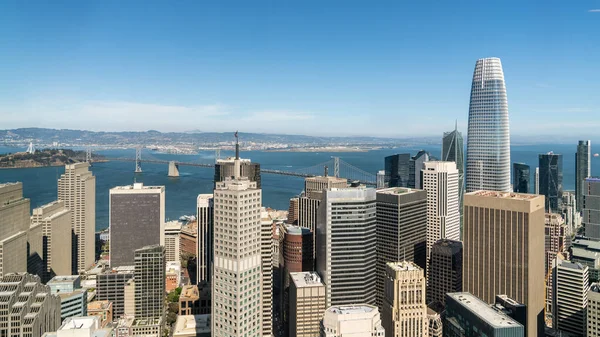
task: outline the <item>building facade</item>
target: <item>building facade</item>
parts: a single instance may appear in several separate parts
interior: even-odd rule
[[[215,165],[215,176],[214,174],[215,189],[218,182],[223,182],[227,179],[233,177],[235,174],[235,157],[231,157],[224,159],[218,159]],[[248,159],[238,159],[240,164],[240,177],[248,178],[248,180],[252,182],[256,182],[258,190],[261,188],[261,178],[260,163],[253,163]]]
[[[354,188],[334,188],[324,192],[323,199],[318,210],[316,268],[326,287],[327,299],[327,306],[338,305],[348,305],[356,303],[375,304],[376,300],[376,198],[375,189],[358,187]]]
[[[427,293],[427,303],[438,302],[444,305],[447,293],[462,292],[463,258],[463,246],[462,242],[453,240],[443,239],[433,244],[431,251],[431,257],[429,267]]]
[[[426,292],[426,280],[424,270],[412,262],[402,261],[404,262],[387,263],[385,283],[385,294],[382,315],[382,321],[385,331],[386,337],[415,337],[428,336],[429,321],[427,315]]]
[[[197,239],[198,245],[198,256],[197,263],[198,273],[197,278],[198,282],[207,281],[205,282],[210,282],[212,278],[211,267],[213,260],[213,223],[214,213],[213,194],[200,194],[197,198],[197,209],[198,231]]]
[[[499,58],[483,58],[476,61],[472,82],[469,110],[467,145],[466,178],[466,192],[472,192],[478,190],[486,190],[510,192],[510,147],[509,116],[506,90],[502,65]]]
[[[110,267],[116,267],[133,265],[135,250],[151,245],[165,245],[165,186],[145,186],[140,182],[133,185],[111,188],[109,198],[110,248]]]
[[[446,314],[443,322],[444,336],[449,337],[474,337],[478,336],[501,337],[520,337],[525,336],[525,330],[524,326],[501,311],[495,310],[487,303],[481,300],[477,297],[467,292],[460,293],[451,293],[447,294],[446,305]],[[535,336],[544,336],[544,334],[540,334]]]
[[[54,276],[46,285],[50,287],[51,293],[59,296],[61,300],[61,321],[64,321],[68,317],[78,317],[87,316],[87,289],[82,289],[81,284],[81,277],[77,275],[69,275],[65,276]]]
[[[459,186],[459,173],[454,162],[450,162],[430,161],[425,163],[422,171],[423,181],[423,189],[427,191],[427,259],[429,260],[431,249],[434,243],[441,239],[460,240]]]
[[[459,193],[461,204],[462,206],[462,197],[464,190],[464,146],[462,133],[458,131],[456,123],[455,130],[448,132],[444,132],[442,140],[442,156],[441,160],[444,161],[455,162],[457,168],[459,172]]]
[[[103,301],[105,300],[113,303],[113,314],[115,319],[120,317],[124,314],[125,292],[125,287],[128,281],[134,278],[135,268],[134,266],[123,266],[121,267],[113,268],[102,273],[97,276],[96,295],[98,300]]]
[[[234,330],[238,335],[255,336],[263,336],[262,323],[263,308],[262,304],[261,209],[262,196],[256,182],[249,180],[241,175],[241,164],[238,156],[235,161],[233,178],[217,183],[214,193],[214,256],[212,282],[212,336],[229,336]]]
[[[380,314],[376,307],[369,305],[362,305],[341,306],[334,306],[330,307],[325,311],[322,322],[320,337],[343,337],[347,336],[362,337],[381,337],[385,336],[385,331],[381,323],[381,319]]]
[[[582,212],[583,217],[582,220],[582,224],[585,229],[585,234],[587,238],[598,240],[600,239],[600,178],[587,178],[584,184]]]
[[[65,165],[65,172],[58,180],[58,199],[64,201],[65,207],[71,211],[71,225],[73,234],[72,253],[72,262],[73,274],[84,271],[95,263],[95,234],[96,178],[89,169],[90,165],[88,162]]]
[[[600,336],[600,284],[596,283],[591,284],[587,295],[588,299],[588,303],[586,315],[587,327],[587,337],[595,337]]]
[[[562,208],[562,196],[563,188],[562,184],[563,176],[562,168],[563,164],[562,155],[549,152],[548,154],[539,154],[539,194],[544,195],[546,204],[545,207],[547,212],[551,213],[554,212],[560,212]]]
[[[88,303],[87,308],[88,315],[98,317],[101,327],[105,327],[108,323],[112,323],[113,319],[113,309],[112,302],[108,301],[95,301]]]
[[[261,231],[260,241],[261,247],[262,290],[262,330],[263,336],[271,336],[273,332],[273,255],[272,250],[273,222],[266,209],[262,206],[260,215]]]
[[[23,188],[21,182],[0,184],[0,277],[5,274],[10,273],[23,272],[27,271],[28,252],[27,248],[28,240],[28,232],[30,225],[29,213],[30,211],[30,200],[23,197]]]
[[[583,197],[585,188],[584,186],[586,178],[590,177],[591,173],[591,141],[589,140],[585,141],[581,139],[578,143],[575,161],[575,167],[576,183],[575,188],[577,211],[581,211],[583,203]]]
[[[165,223],[164,232],[164,236],[165,244],[164,242],[166,261],[169,262],[176,261],[180,261],[180,237],[182,228],[182,224],[177,220]]]
[[[513,191],[517,193],[529,193],[530,179],[530,166],[523,163],[513,163]]]
[[[504,294],[517,301],[526,305],[528,310],[527,321],[527,336],[536,336],[543,334],[544,288],[544,226],[545,216],[543,195],[521,194],[491,191],[478,191],[465,194],[464,211],[463,289],[469,292],[488,303],[493,303],[497,294]]]
[[[590,288],[589,281],[588,267],[580,264],[558,258],[554,261],[553,276],[553,290],[552,320],[554,329],[575,336],[585,336],[587,331],[587,312],[588,301],[587,296]]]
[[[386,266],[387,262],[408,261],[414,262],[422,268],[426,268],[427,217],[427,191],[404,188],[389,188],[376,191],[377,249],[377,260],[376,264],[377,280],[377,305],[381,310],[383,303]]]
[[[152,245],[135,250],[135,272],[134,276],[135,286],[135,314],[136,318],[164,318],[164,300],[166,292],[165,287],[165,247],[158,245]]]
[[[292,337],[314,337],[319,336],[320,327],[320,323],[326,308],[325,304],[326,300],[325,287],[320,278],[316,272],[294,272],[290,274],[291,281],[289,295],[289,306],[287,309],[289,313],[287,336]]]

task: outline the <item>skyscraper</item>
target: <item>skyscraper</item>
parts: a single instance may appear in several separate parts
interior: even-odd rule
[[[164,245],[166,253],[166,262],[176,261],[180,261],[180,239],[182,228],[182,223],[177,220],[173,220],[165,223],[164,233],[165,241]]]
[[[135,268],[134,266],[120,266],[122,267],[113,268],[102,273],[97,276],[97,299],[109,301],[113,303],[113,314],[115,318],[120,318],[125,312],[125,287],[128,281],[134,278]]]
[[[407,261],[414,262],[421,268],[426,268],[427,217],[427,191],[396,187],[376,191],[377,250],[377,306],[382,309],[384,294],[384,284],[387,262]]]
[[[467,146],[466,183],[466,191],[485,190],[510,192],[510,146],[509,119],[507,97],[502,66],[499,58],[483,58],[476,62],[472,83],[469,111]]]
[[[587,337],[596,337],[600,336],[600,284],[596,283],[591,284],[591,285],[587,295],[588,299],[587,316]]]
[[[335,188],[325,191],[318,212],[316,255],[316,268],[326,286],[327,300],[327,306],[338,305],[348,305],[356,303],[375,304],[376,292],[376,198],[375,189],[360,187],[354,188]]]
[[[591,141],[589,140],[585,141],[581,140],[578,143],[575,161],[575,166],[576,182],[575,186],[576,202],[577,211],[582,211],[585,178],[590,177],[591,171]]]
[[[562,185],[563,175],[562,168],[563,164],[562,155],[549,152],[548,154],[539,154],[539,194],[544,195],[545,197],[545,206],[546,212],[560,212],[562,205],[562,195],[563,189]]]
[[[539,167],[537,167],[535,168],[534,181],[534,194],[540,194],[540,188],[539,171]]]
[[[513,191],[517,193],[529,193],[530,177],[530,168],[528,165],[521,163],[513,163]]]
[[[583,215],[582,224],[585,229],[585,235],[591,239],[600,240],[600,178],[587,178],[584,185],[582,210]]]
[[[460,203],[462,206],[462,198],[464,190],[464,151],[463,138],[462,133],[458,131],[456,123],[455,125],[455,130],[450,132],[444,132],[442,142],[442,161],[448,161],[455,162],[457,168],[459,172],[459,189]]]
[[[261,235],[260,239],[261,245],[262,295],[262,332],[263,336],[271,336],[273,332],[273,314],[273,255],[272,250],[273,242],[273,221],[264,207],[261,210]]]
[[[319,336],[320,324],[325,308],[325,288],[320,278],[316,272],[296,272],[290,274],[291,281],[289,295],[289,331],[287,336],[292,337],[310,337]]]
[[[30,224],[29,211],[30,213],[30,200],[23,197],[23,190],[22,183],[21,182],[11,183],[0,184],[0,278],[3,274],[18,272],[25,272],[27,269],[27,248],[28,232]]]
[[[424,164],[430,160],[430,156],[429,153],[421,149],[416,155],[412,157],[410,162],[409,167],[410,174],[408,187],[422,189],[422,181],[421,177],[422,173],[421,172],[424,167]]]
[[[410,162],[411,156],[408,152],[403,154],[397,154],[385,157],[385,175],[384,179],[386,187],[408,187],[410,176]]]
[[[165,247],[158,245],[151,245],[135,250],[135,272],[134,276],[135,288],[135,314],[136,318],[164,318],[165,276]]]
[[[527,336],[536,336],[543,335],[544,286],[544,222],[545,217],[543,196],[527,194],[517,194],[510,192],[478,191],[465,194],[464,205],[464,226],[463,275],[463,290],[470,292],[484,301],[490,303],[494,303],[496,294],[504,294],[527,306]]]
[[[411,262],[403,261],[404,262],[387,263],[386,267],[385,288],[385,295],[382,313],[382,322],[386,333],[386,337],[415,337],[428,336],[428,323],[426,297],[425,293],[426,285],[426,280],[423,269]]]
[[[73,274],[78,274],[79,271],[84,271],[95,262],[95,212],[96,180],[89,168],[89,162],[78,163],[65,165],[65,172],[58,181],[58,199],[64,201],[66,206],[71,212],[71,224],[73,233],[72,254],[72,262]]]
[[[258,337],[263,335],[262,329],[263,323],[261,255],[261,206],[262,194],[256,182],[249,180],[241,175],[241,164],[239,158],[239,148],[236,143],[236,156],[232,178],[227,178],[222,182],[217,182],[214,192],[214,256],[212,282],[212,309],[211,313],[212,329],[211,333],[215,336],[224,336],[233,334]]]
[[[447,239],[443,239],[438,241],[432,246],[429,267],[427,291],[427,303],[438,302],[444,305],[447,293],[462,292],[463,260],[463,247],[462,242]]]
[[[423,181],[423,187],[427,192],[427,258],[429,262],[429,254],[434,243],[441,239],[460,240],[459,187],[459,173],[454,162],[431,161],[424,163],[424,168],[422,169]]]
[[[553,271],[554,286],[552,311],[553,325],[553,329],[575,336],[586,336],[587,318],[586,311],[588,303],[589,279],[588,267],[580,264],[564,260],[559,257],[554,261],[555,265]]]
[[[231,157],[224,159],[218,159],[215,165],[215,171],[214,178],[215,188],[217,182],[222,182],[229,178],[234,177],[234,167],[235,157]],[[240,159],[238,154],[238,159],[240,163],[240,176],[248,178],[251,181],[257,183],[257,188],[261,189],[261,182],[260,163],[252,163],[250,159]]]
[[[141,183],[136,183],[132,185],[116,187],[110,190],[109,212],[110,236],[110,263],[111,267],[134,265],[134,250],[153,245],[165,245],[164,233],[165,223],[165,186],[145,186]]]
[[[198,254],[197,265],[198,273],[197,278],[199,284],[201,281],[211,282],[212,277],[211,268],[213,260],[213,216],[214,218],[213,194],[200,194],[197,198],[197,209],[198,233],[197,237],[198,247]]]

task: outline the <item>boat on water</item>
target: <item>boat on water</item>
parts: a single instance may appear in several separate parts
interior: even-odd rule
[[[596,153],[592,156],[597,157],[599,157],[600,156],[599,153]]]

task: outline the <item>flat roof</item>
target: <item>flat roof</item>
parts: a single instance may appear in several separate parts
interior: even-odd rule
[[[340,315],[345,315],[360,314],[369,313],[375,310],[379,310],[376,307],[368,305],[364,304],[366,305],[346,306],[333,306],[327,309],[327,311]]]
[[[292,281],[296,286],[297,288],[310,287],[324,286],[319,275],[315,272],[294,272],[289,274],[292,279]]]
[[[67,318],[63,324],[58,330],[68,330],[85,329],[89,329],[93,327],[98,325],[98,317],[94,316],[88,316],[84,317],[71,317]]]
[[[120,274],[133,273],[135,270],[135,266],[120,266],[108,270],[103,273],[106,274]]]
[[[470,293],[466,292],[461,292],[459,293],[448,293],[447,295],[474,314],[492,326],[501,328],[515,326],[522,326],[522,325],[510,317],[502,313],[495,310],[489,305]]]
[[[405,194],[414,193],[418,191],[423,191],[419,189],[408,188],[402,187],[392,187],[390,188],[378,189],[377,192],[379,194],[388,194],[392,195]]]
[[[80,276],[78,275],[67,275],[65,276],[56,276],[49,281],[48,281],[47,285],[48,284],[63,282],[72,282],[80,278]]]
[[[510,192],[490,191],[484,190],[474,191],[475,192],[466,193],[466,195],[472,195],[489,197],[507,199],[526,200],[530,200],[539,197],[539,195],[533,194],[518,193]]]
[[[124,190],[147,190],[164,189],[164,186],[146,186],[142,183],[134,183],[133,185],[119,186],[117,186],[110,189],[113,190],[117,190],[115,191]]]
[[[284,224],[287,234],[296,235],[310,234],[311,233],[309,228],[293,225],[288,224]]]
[[[202,315],[182,315],[178,316],[173,331],[173,336],[186,335],[195,335],[199,333],[210,333],[211,329],[211,325],[210,314],[206,314]]]
[[[399,262],[390,262],[386,264],[391,267],[393,270],[398,271],[412,271],[423,270],[419,266],[412,262],[408,261],[403,261]]]

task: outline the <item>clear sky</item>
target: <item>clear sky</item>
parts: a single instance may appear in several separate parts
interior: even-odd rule
[[[512,135],[554,134],[594,136],[600,128],[600,1],[459,1],[304,1],[113,1],[0,1],[0,129],[23,127],[75,128],[92,130],[231,131],[331,135],[430,136],[453,128],[456,118],[460,129],[466,132],[471,76],[477,58],[493,56],[502,58],[508,94]]]

